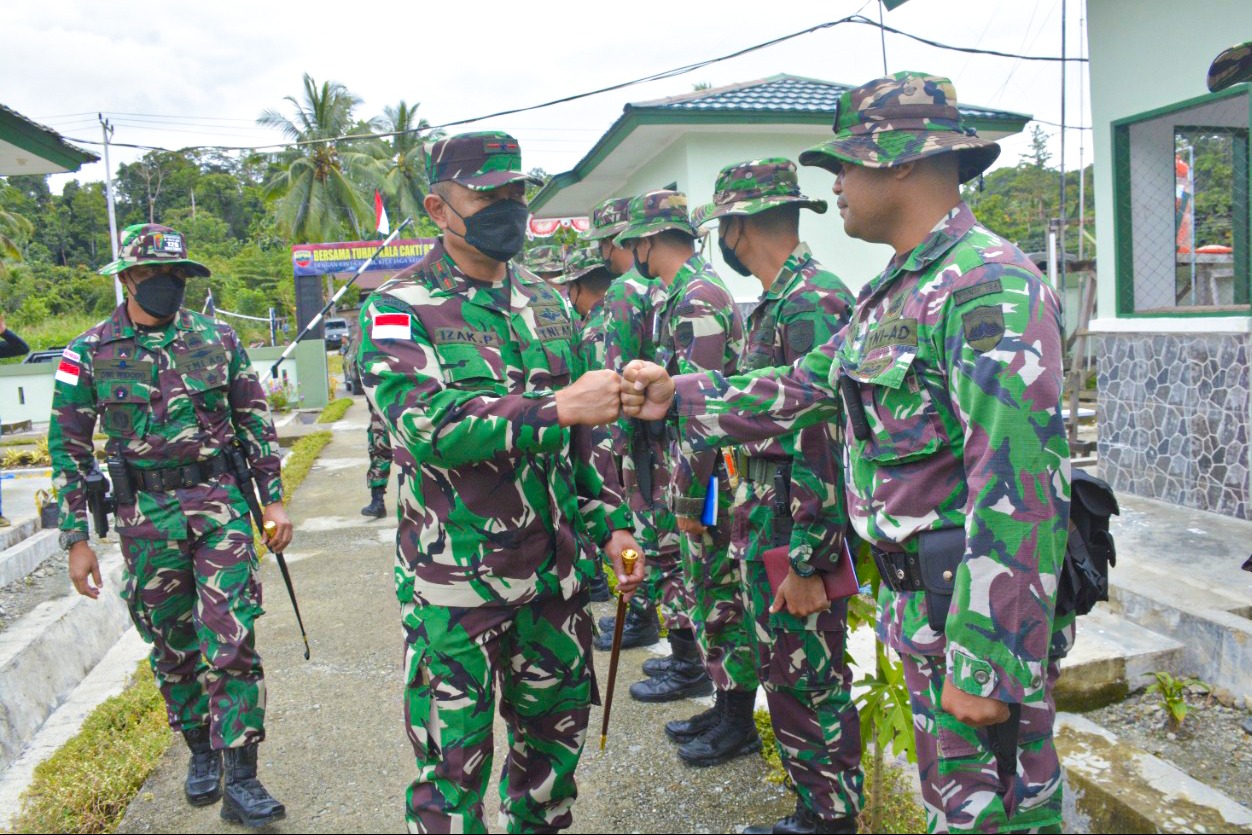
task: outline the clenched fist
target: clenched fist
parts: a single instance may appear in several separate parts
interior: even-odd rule
[[[623,370],[625,384],[621,390],[621,408],[627,415],[645,420],[660,420],[666,417],[675,393],[675,384],[663,366],[641,360],[632,360]]]
[[[617,420],[620,416],[622,384],[621,379],[615,371],[604,369],[586,372],[575,383],[555,393],[559,424],[564,427],[579,425],[597,426],[607,424]]]

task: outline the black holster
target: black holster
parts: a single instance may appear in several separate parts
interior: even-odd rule
[[[918,535],[919,545],[919,558],[923,591],[925,595],[929,625],[936,633],[943,634],[954,590],[956,572],[964,557],[965,551],[965,531],[963,526],[926,531]]]

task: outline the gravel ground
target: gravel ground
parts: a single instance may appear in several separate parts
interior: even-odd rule
[[[29,575],[0,588],[0,632],[39,605],[72,593],[72,587],[68,578],[67,565],[68,556],[63,552],[59,552],[47,559]]]
[[[1106,727],[1123,739],[1175,765],[1194,778],[1219,789],[1241,804],[1252,807],[1252,716],[1245,710],[1234,707],[1206,694],[1190,694],[1185,697],[1190,709],[1179,732],[1172,732],[1166,725],[1166,711],[1160,695],[1153,693],[1135,695],[1124,701],[1087,714],[1088,718]]]

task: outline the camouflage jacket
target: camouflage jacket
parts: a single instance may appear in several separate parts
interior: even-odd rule
[[[832,339],[847,321],[855,300],[844,283],[814,259],[807,244],[801,243],[790,255],[748,319],[746,345],[738,367],[740,374],[760,369],[792,365],[816,347]],[[788,552],[805,555],[811,564],[821,570],[833,569],[847,519],[842,470],[837,459],[841,435],[835,423],[819,422],[796,433],[743,445],[745,455],[781,463],[791,462],[791,506],[793,523]],[[752,485],[742,480],[736,498],[752,496],[772,505],[774,484]],[[769,532],[755,525],[750,537],[766,537]],[[764,548],[754,547],[747,552],[758,555]]]
[[[606,294],[604,302],[605,324],[605,367],[619,371],[631,360],[641,358],[650,360],[655,357],[656,346],[653,340],[653,324],[655,313],[666,297],[666,287],[660,279],[646,279],[636,271],[631,270],[613,281]],[[656,505],[669,503],[666,493],[670,479],[668,440],[663,432],[654,433],[650,438],[642,422],[624,417],[611,428],[614,450],[621,460],[623,490],[633,511],[642,512],[654,509]],[[635,455],[641,444],[650,446],[652,495],[644,496],[639,487]]]
[[[282,500],[282,490],[277,439],[262,386],[231,326],[183,308],[165,329],[150,331],[133,327],[123,302],[110,317],[75,339],[62,355],[57,371],[48,441],[64,531],[88,531],[84,473],[94,467],[93,438],[98,415],[110,454],[118,453],[135,469],[155,469],[212,458],[239,436],[245,447],[263,504]],[[188,539],[188,514],[196,513],[197,524],[223,524],[248,512],[230,474],[209,484],[163,492],[136,492],[136,506],[118,508],[116,525],[118,532],[134,538]]]
[[[1067,536],[1069,501],[1069,451],[1060,411],[1062,334],[1058,296],[1019,250],[977,224],[969,208],[962,202],[911,252],[893,259],[885,271],[861,290],[851,322],[840,335],[790,369],[776,369],[730,379],[701,374],[679,380],[678,410],[687,433],[703,446],[765,438],[841,415],[837,382],[841,374],[856,380],[870,432],[866,440],[856,439],[849,420],[844,423],[849,452],[849,513],[861,537],[886,550],[916,552],[919,532],[959,525],[966,530],[966,554],[957,572],[953,601],[943,635],[929,629],[923,593],[881,593],[880,633],[897,652],[947,656],[949,676],[962,690],[1011,702],[1034,702],[1043,699],[1047,661],[1073,625],[1054,624],[1055,593]]]
[[[574,379],[587,371],[605,368],[606,317],[603,300],[590,309],[586,317],[582,318],[576,327],[576,356],[578,367]]]
[[[652,342],[656,347],[655,362],[666,367],[672,375],[702,371],[715,371],[721,374],[732,374],[744,345],[742,320],[730,293],[709,264],[697,252],[678,271],[654,317]],[[724,473],[724,467],[719,467],[720,452],[716,449],[690,450],[676,439],[671,442],[671,506],[676,516],[683,516],[697,519],[701,516],[710,479],[716,473]],[[729,484],[721,484],[720,496],[729,497]]]
[[[612,529],[632,527],[612,472],[601,475],[592,464],[592,434],[584,428],[568,429],[559,426],[554,391],[568,383],[575,368],[574,334],[567,307],[556,291],[527,271],[510,264],[507,281],[493,285],[467,278],[439,242],[423,260],[390,280],[371,296],[361,313],[358,361],[365,393],[386,424],[397,450],[404,446],[417,472],[401,480],[396,579],[400,602],[459,607],[520,604],[544,596],[572,597],[593,576],[592,543],[604,543]]]

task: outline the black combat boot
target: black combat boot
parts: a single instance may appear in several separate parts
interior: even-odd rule
[[[728,691],[725,695],[726,704],[717,723],[700,735],[678,748],[679,756],[688,764],[702,767],[720,764],[738,756],[761,751],[762,745],[754,720],[755,691]]]
[[[819,818],[806,807],[801,799],[797,796],[795,812],[771,825],[748,827],[741,831],[749,835],[822,835],[826,833],[833,835],[854,835],[858,832],[856,816],[831,819]]]
[[[659,621],[655,607],[649,604],[637,605],[632,600],[628,608],[623,630],[621,648],[626,649],[655,644],[659,639]],[[607,651],[612,649],[613,635],[613,623],[594,640],[596,649]]]
[[[642,663],[642,670],[645,675],[651,677],[656,677],[668,671],[675,662],[675,657],[673,647],[673,638],[678,630],[671,630],[669,634],[669,639],[672,653],[668,656],[648,659]]]
[[[665,733],[672,741],[681,745],[687,743],[718,723],[726,706],[725,691],[717,690],[715,694],[715,701],[712,707],[687,719],[667,722],[665,726]]]
[[[385,518],[387,514],[384,500],[386,489],[385,487],[376,487],[371,489],[371,503],[361,509],[361,514],[368,517],[380,518]]]
[[[593,602],[606,602],[613,598],[605,575],[603,565],[597,561],[596,568],[596,572],[589,586],[590,594],[590,600]]]
[[[704,667],[694,635],[688,630],[671,630],[670,635],[675,661],[666,672],[631,685],[630,696],[637,700],[647,702],[663,702],[698,696],[705,696],[713,693],[713,685]]]
[[[191,754],[184,789],[187,801],[194,806],[209,805],[218,801],[222,795],[222,752],[211,749],[209,730],[207,726],[202,725],[182,731]]]
[[[239,823],[254,829],[285,818],[285,807],[270,795],[257,778],[257,744],[253,743],[241,748],[230,748],[225,751],[225,788],[220,817],[227,822]]]

